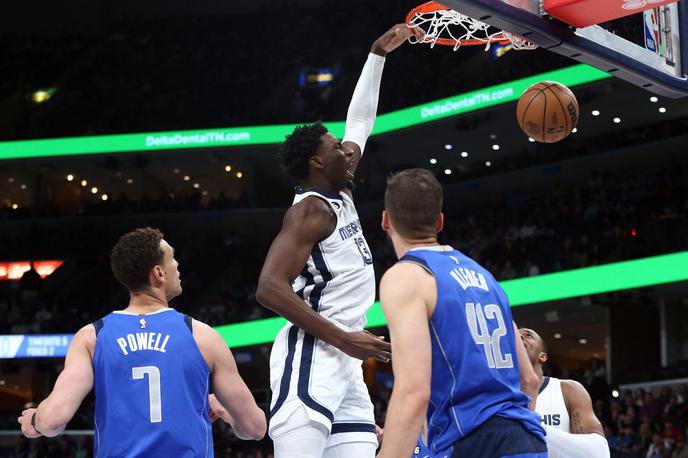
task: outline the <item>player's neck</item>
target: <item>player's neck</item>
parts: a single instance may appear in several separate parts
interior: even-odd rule
[[[147,291],[143,292],[130,293],[130,300],[128,306],[125,310],[127,312],[139,314],[147,314],[156,312],[162,309],[168,308],[168,303],[164,294],[158,291]]]
[[[436,237],[430,237],[419,239],[407,239],[394,237],[393,242],[395,253],[399,259],[403,256],[410,250],[417,248],[431,246],[438,246],[439,244]]]
[[[312,188],[322,192],[333,193],[338,193],[340,190],[328,180],[324,176],[318,175],[312,175],[300,186],[307,189]]]
[[[541,387],[544,380],[544,375],[542,365],[534,365],[533,368],[539,380],[539,384]]]

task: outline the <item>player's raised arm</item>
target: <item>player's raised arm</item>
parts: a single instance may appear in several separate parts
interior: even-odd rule
[[[35,408],[24,410],[18,420],[21,425],[22,434],[32,439],[41,435],[52,437],[61,433],[72,418],[86,396],[92,389],[94,381],[94,376],[92,364],[92,351],[95,346],[96,334],[92,325],[87,325],[76,333],[70,345],[66,356],[64,369],[60,374],[50,395]]]
[[[608,444],[605,438],[602,426],[594,413],[590,396],[581,384],[572,380],[561,381],[562,393],[569,413],[571,434],[557,428],[544,425],[547,434],[546,438],[548,449],[552,457],[563,456],[570,458],[584,458],[593,457],[608,458],[610,454]]]
[[[393,355],[394,385],[385,422],[385,438],[378,457],[394,458],[412,456],[419,435],[430,396],[431,370],[431,345],[428,318],[428,302],[435,302],[437,293],[434,278],[420,266],[410,263],[399,263],[388,270],[381,281],[380,290],[380,300],[390,333]]]
[[[365,331],[357,332],[346,332],[318,314],[294,292],[291,285],[298,276],[306,263],[314,245],[328,236],[335,228],[336,220],[328,205],[318,198],[312,197],[290,208],[285,215],[282,228],[269,249],[259,280],[256,296],[258,302],[277,313],[308,333],[338,348],[351,356],[361,359],[373,357],[383,360],[390,359],[389,344]]]
[[[343,146],[352,150],[354,154],[354,163],[351,172],[354,173],[363,152],[367,139],[372,131],[376,116],[381,81],[386,55],[401,45],[412,33],[406,24],[397,24],[390,29],[373,43],[370,53],[362,71],[354,91],[347,115]]]
[[[267,424],[265,413],[258,407],[252,394],[239,374],[233,355],[225,342],[217,332],[209,326],[194,319],[193,324],[194,334],[199,345],[210,366],[212,387],[219,404],[227,410],[227,414],[211,402],[211,410],[217,414],[231,425],[236,435],[241,439],[250,439],[259,440],[263,438],[266,432]]]

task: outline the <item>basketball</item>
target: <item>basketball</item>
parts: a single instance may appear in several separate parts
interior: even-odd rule
[[[517,120],[524,133],[538,142],[551,143],[561,141],[569,135],[577,124],[579,116],[579,108],[576,98],[569,88],[559,83],[551,81],[543,81],[529,86],[520,97],[517,107]]]

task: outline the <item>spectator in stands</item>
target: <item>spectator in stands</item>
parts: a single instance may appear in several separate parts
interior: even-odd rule
[[[688,458],[688,448],[686,445],[685,436],[679,435],[676,440],[675,447],[672,452],[671,458]]]

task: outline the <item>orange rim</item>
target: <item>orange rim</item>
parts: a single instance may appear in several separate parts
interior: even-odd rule
[[[463,46],[477,46],[484,45],[488,42],[492,43],[507,44],[512,42],[502,32],[489,40],[480,40],[476,39],[464,40],[456,40],[448,38],[439,38],[433,42],[439,45],[455,47],[459,43]],[[429,13],[451,9],[440,3],[435,1],[429,1],[414,8],[408,13],[405,19],[405,23],[410,24],[417,14]],[[416,33],[416,37],[422,42],[431,44],[432,40],[424,41]]]

